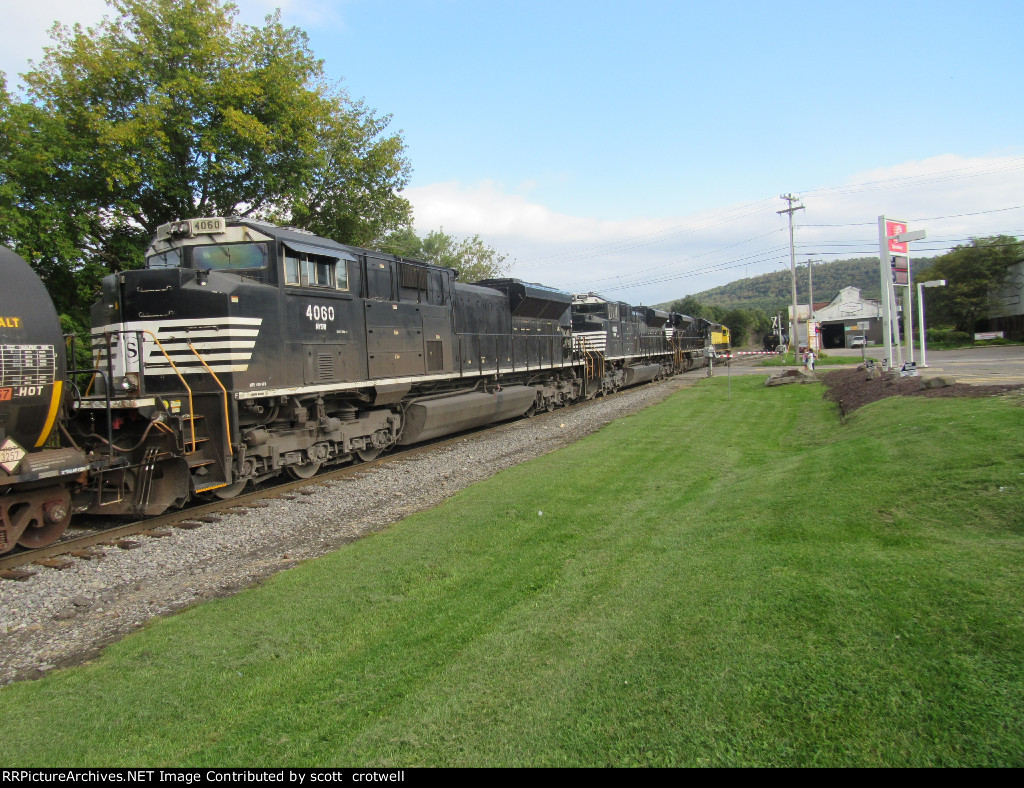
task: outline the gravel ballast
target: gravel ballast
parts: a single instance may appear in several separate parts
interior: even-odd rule
[[[575,441],[618,418],[639,411],[699,379],[696,372],[577,407],[511,423],[408,458],[373,467],[343,480],[311,481],[301,494],[267,499],[269,506],[223,515],[221,520],[194,530],[175,528],[161,538],[133,537],[135,549],[103,548],[103,556],[94,560],[76,559],[65,569],[33,568],[38,573],[23,581],[0,581],[0,684],[38,677],[53,669],[81,663],[156,616],[165,615],[200,601],[232,594],[298,562],[327,553],[413,513],[433,506],[474,482]]]

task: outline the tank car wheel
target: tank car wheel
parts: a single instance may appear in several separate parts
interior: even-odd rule
[[[303,480],[311,478],[319,471],[322,463],[318,462],[311,462],[300,465],[290,465],[286,466],[286,470],[290,476],[297,480]]]
[[[55,542],[64,534],[71,519],[72,511],[70,496],[64,488],[52,489],[31,493],[32,500],[19,512],[20,516],[12,519],[21,521],[24,530],[17,539],[17,544],[28,549],[45,547]]]
[[[229,500],[239,495],[244,489],[248,483],[249,479],[242,480],[217,489],[212,494],[217,498],[223,500]]]

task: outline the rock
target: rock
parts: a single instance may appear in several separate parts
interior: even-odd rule
[[[765,384],[767,387],[771,387],[785,385],[793,383],[803,383],[814,382],[818,379],[812,374],[800,369],[787,369],[770,377]]]
[[[954,377],[945,375],[935,375],[933,376],[924,376],[920,378],[922,387],[926,389],[931,389],[942,388],[954,385],[956,381]]]

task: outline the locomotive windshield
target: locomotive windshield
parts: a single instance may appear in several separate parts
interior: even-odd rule
[[[147,257],[146,262],[147,268],[176,268],[181,266],[181,250],[178,248],[172,248]]]
[[[224,270],[257,269],[266,267],[268,256],[267,243],[242,243],[238,244],[192,246],[192,268],[202,270]]]
[[[241,270],[262,269],[267,266],[268,248],[267,243],[243,243],[237,244],[200,245],[189,247],[173,247],[148,256],[146,262],[147,268],[174,268],[183,267],[183,249],[191,248],[191,267],[200,270]]]

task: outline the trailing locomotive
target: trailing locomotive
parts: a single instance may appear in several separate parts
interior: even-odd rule
[[[605,300],[593,294],[576,297],[544,286],[505,278],[462,284],[453,270],[339,243],[301,231],[246,219],[203,218],[161,225],[147,250],[147,268],[105,277],[100,301],[92,307],[94,370],[68,372],[74,406],[62,426],[65,475],[74,473],[74,484],[65,484],[60,532],[72,512],[153,515],[197,497],[234,497],[247,485],[283,473],[306,479],[325,466],[370,459],[391,448],[568,404],[702,365],[704,347],[722,337],[721,327],[682,315]],[[62,380],[63,344],[54,340],[52,382]]]

